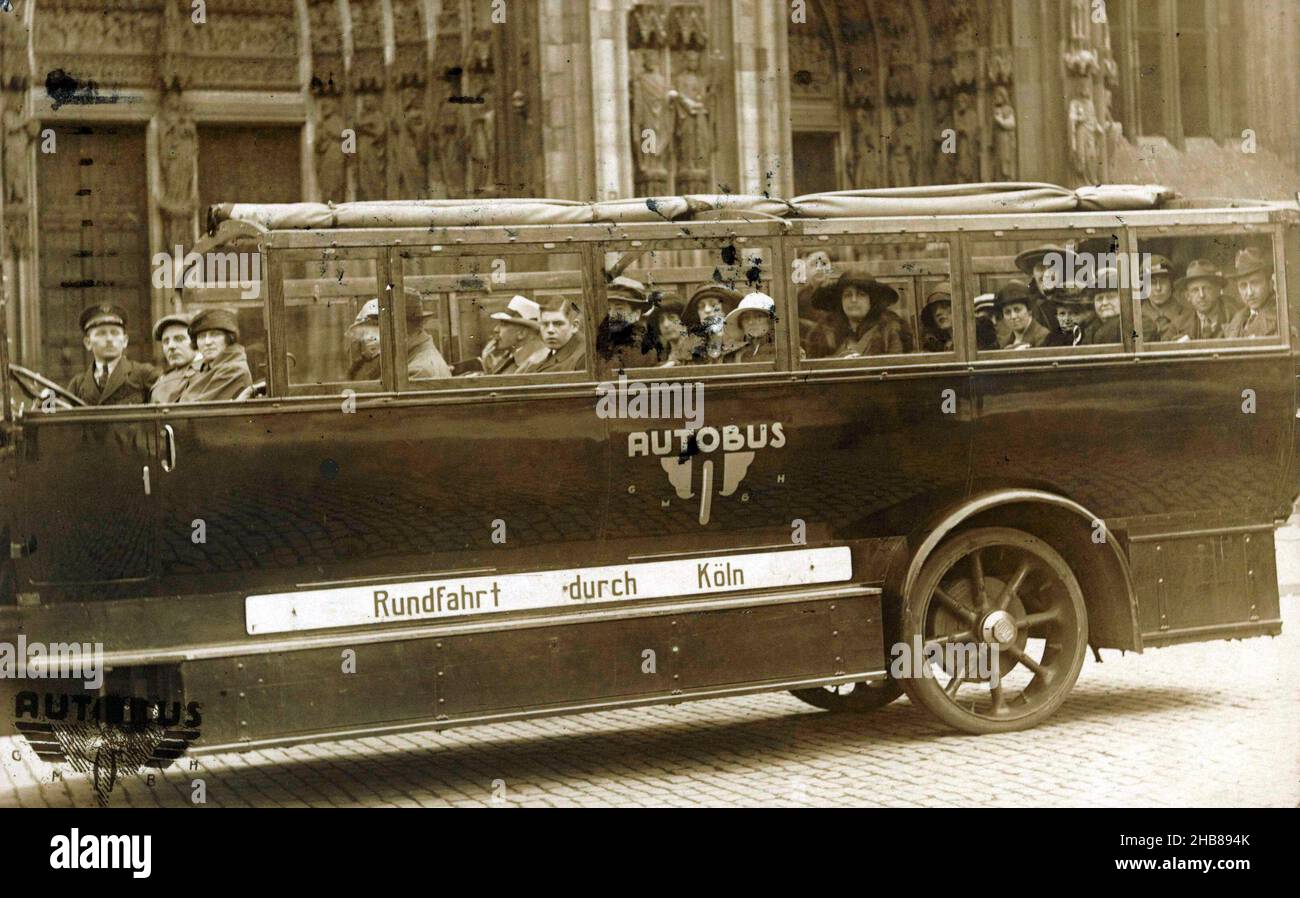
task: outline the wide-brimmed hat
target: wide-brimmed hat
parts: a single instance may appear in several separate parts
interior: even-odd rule
[[[638,306],[647,307],[651,304],[643,284],[635,279],[625,276],[617,276],[609,283],[606,289],[607,301],[620,301]]]
[[[163,333],[169,326],[178,325],[188,330],[191,319],[190,315],[183,313],[170,313],[157,320],[153,328],[153,338],[155,342],[161,341]]]
[[[1032,278],[1034,267],[1042,262],[1045,257],[1051,254],[1060,255],[1066,268],[1071,267],[1070,258],[1075,255],[1070,249],[1057,245],[1044,245],[1020,252],[1015,258],[1015,264],[1018,270]]]
[[[664,316],[673,315],[684,318],[685,305],[677,294],[669,292],[656,294],[656,303],[645,316],[648,326],[658,327],[658,323]]]
[[[1205,259],[1194,259],[1187,267],[1185,275],[1174,283],[1177,289],[1181,289],[1188,285],[1195,280],[1209,280],[1221,288],[1226,284],[1226,280],[1220,274],[1213,262]]]
[[[1227,275],[1228,280],[1234,281],[1264,271],[1271,273],[1274,269],[1273,263],[1259,250],[1253,247],[1248,247],[1238,252],[1234,261],[1234,270]]]
[[[705,299],[713,299],[722,305],[724,315],[730,313],[742,301],[739,293],[721,285],[715,284],[707,284],[695,292],[687,302],[682,317],[685,324],[692,325],[699,325],[698,305]]]
[[[490,314],[490,318],[497,321],[526,327],[536,331],[540,332],[540,306],[535,302],[521,295],[515,295],[509,302],[505,310]]]
[[[894,288],[877,280],[869,274],[862,272],[845,271],[837,280],[833,286],[815,294],[811,301],[814,308],[835,313],[842,313],[841,299],[845,290],[853,288],[866,292],[873,308],[891,305],[899,300],[899,294]]]
[[[405,316],[408,322],[421,321],[436,314],[424,310],[419,292],[408,288],[403,290],[405,311]],[[372,321],[377,322],[379,318],[380,307],[378,298],[372,298],[363,304],[353,322],[353,326]]]
[[[769,317],[775,317],[775,302],[773,298],[764,293],[756,292],[743,297],[737,307],[726,316],[726,324],[731,325],[737,325],[741,317],[748,312],[760,312],[765,314]]]
[[[1033,304],[1033,297],[1027,284],[1018,280],[1011,280],[1001,286],[994,295],[994,304],[1000,310],[1009,304],[1020,303],[1032,308]]]
[[[207,308],[195,313],[189,324],[189,332],[192,337],[196,337],[201,333],[208,330],[221,330],[227,332],[236,343],[239,339],[239,331],[236,312],[232,310],[223,308]]]
[[[80,316],[79,322],[83,333],[99,325],[111,324],[126,328],[127,313],[119,306],[105,303],[93,305],[84,309]]]

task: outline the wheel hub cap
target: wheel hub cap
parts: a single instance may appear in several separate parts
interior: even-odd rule
[[[1002,646],[1010,645],[1015,639],[1017,634],[1017,628],[1014,618],[1006,610],[996,610],[987,615],[981,625],[981,636],[984,641]]]

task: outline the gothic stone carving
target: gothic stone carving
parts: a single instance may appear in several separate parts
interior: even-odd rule
[[[196,123],[178,91],[164,91],[161,97],[157,128],[161,181],[158,205],[163,217],[164,245],[171,252],[175,246],[190,246],[195,238],[194,222],[198,203],[198,192],[195,174],[198,149]]]
[[[714,148],[714,137],[710,105],[712,89],[708,77],[700,71],[702,53],[692,50],[683,54],[684,71],[676,77],[676,92],[673,99],[676,116],[674,139],[675,157],[677,165],[677,192],[682,193],[704,193],[709,191],[711,178],[711,166]]]
[[[647,196],[662,195],[668,193],[668,168],[666,154],[670,151],[672,134],[669,113],[670,89],[667,77],[660,70],[660,53],[656,50],[639,51],[641,69],[633,78],[630,95],[633,152],[637,195]]]

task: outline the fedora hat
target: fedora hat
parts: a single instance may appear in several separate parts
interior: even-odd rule
[[[191,319],[190,315],[183,313],[171,313],[164,316],[157,320],[153,328],[153,338],[156,342],[161,341],[163,333],[167,328],[174,325],[178,325],[188,330]]]
[[[111,324],[126,328],[127,314],[121,307],[111,304],[97,304],[88,307],[81,313],[79,321],[83,333],[99,325]]]
[[[813,307],[834,313],[842,313],[841,299],[844,291],[851,288],[858,289],[868,294],[872,307],[890,306],[899,299],[899,294],[894,288],[877,280],[868,273],[847,271],[842,273],[833,286],[814,295],[812,302]]]
[[[1228,275],[1228,279],[1234,281],[1261,272],[1272,272],[1274,267],[1272,262],[1259,250],[1253,247],[1248,247],[1237,252],[1234,262],[1234,271]]]
[[[1052,254],[1060,255],[1065,265],[1070,265],[1066,257],[1073,257],[1074,253],[1067,248],[1057,245],[1045,245],[1023,251],[1015,257],[1015,264],[1018,270],[1032,278],[1034,266],[1042,264],[1045,257]]]
[[[236,343],[239,339],[239,332],[236,312],[232,310],[218,307],[204,309],[195,314],[189,324],[189,332],[192,337],[196,337],[201,333],[208,330],[221,330],[227,332]]]
[[[492,313],[489,317],[494,320],[526,327],[540,332],[540,305],[521,295],[515,295],[508,303],[506,309],[500,312]]]
[[[1185,287],[1195,280],[1209,280],[1221,288],[1225,285],[1226,281],[1220,274],[1217,268],[1211,261],[1204,259],[1195,259],[1189,263],[1184,276],[1178,279],[1175,283],[1176,288],[1181,289]]]
[[[607,301],[622,301],[636,306],[647,307],[651,304],[647,297],[644,285],[635,279],[625,276],[618,276],[613,279],[606,288]]]
[[[1009,304],[1021,303],[1029,307],[1033,307],[1033,298],[1027,284],[1018,280],[1011,280],[999,288],[994,295],[993,303],[1000,310]]]
[[[698,307],[703,300],[710,299],[721,304],[724,315],[735,309],[741,300],[740,293],[718,284],[707,284],[693,293],[687,303],[682,316],[684,323],[691,325],[700,325]]]
[[[761,292],[756,292],[745,296],[736,308],[731,311],[726,317],[726,324],[735,325],[746,312],[761,312],[770,317],[775,317],[775,302],[773,298]]]

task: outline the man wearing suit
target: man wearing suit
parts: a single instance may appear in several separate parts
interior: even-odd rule
[[[582,315],[568,300],[551,300],[542,306],[540,317],[541,338],[548,352],[538,363],[525,366],[518,372],[533,374],[581,371],[585,366],[585,344],[582,334]]]
[[[1001,349],[1025,349],[1045,346],[1050,336],[1048,329],[1034,319],[1031,307],[1035,303],[1029,286],[1020,281],[1012,280],[1002,286],[995,294],[994,302],[1007,326],[1007,334],[1002,340]]]
[[[1228,277],[1244,306],[1238,311],[1224,328],[1224,335],[1229,338],[1252,338],[1275,336],[1278,332],[1278,322],[1276,300],[1272,285],[1273,265],[1260,251],[1252,247],[1240,251],[1235,258],[1235,271]]]
[[[1181,332],[1176,339],[1186,338],[1192,340],[1219,339],[1224,338],[1224,329],[1231,317],[1226,309],[1221,296],[1221,291],[1226,282],[1212,261],[1197,258],[1189,263],[1185,276],[1178,283],[1190,306],[1186,320],[1181,323]]]
[[[94,356],[88,370],[73,377],[66,388],[89,406],[149,404],[151,390],[160,373],[153,365],[135,362],[124,356],[128,341],[126,331],[126,312],[119,307],[108,304],[97,304],[84,310],[80,318],[84,347]]]

